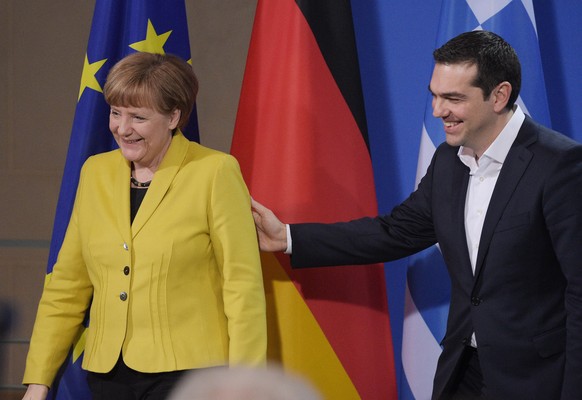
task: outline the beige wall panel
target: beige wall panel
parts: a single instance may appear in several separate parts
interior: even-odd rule
[[[13,24],[13,81],[18,84],[15,88],[13,96],[14,122],[11,135],[15,135],[14,146],[14,168],[27,170],[38,169],[50,170],[60,172],[63,166],[78,93],[79,84],[93,8],[91,2],[70,0],[43,2],[29,0],[14,3]]]
[[[0,201],[3,215],[1,219],[0,230],[0,239],[37,240],[43,240],[48,241],[52,232],[53,221],[60,187],[61,171],[51,173],[39,170],[31,170],[27,171],[3,171],[0,177]]]
[[[238,104],[256,5],[257,0],[239,0],[237,1],[187,1],[187,6],[193,67],[200,80],[200,90],[197,105],[202,144],[229,153]]]
[[[9,304],[11,316],[11,326],[7,335],[8,343],[0,344],[0,353],[2,365],[0,369],[0,383],[4,386],[8,385],[12,386],[19,385],[22,378],[28,345],[26,342],[30,337],[38,303],[44,282],[48,249],[37,249],[24,246],[25,247],[5,248],[0,252],[0,265],[3,273],[0,282],[0,302]]]
[[[12,17],[12,3],[8,1],[0,2],[0,52],[3,56],[0,59],[0,171],[4,170],[10,167],[12,154],[12,137],[7,134],[12,128],[13,118],[12,101],[11,103],[13,86],[12,81],[13,70],[12,37],[12,28],[13,22]]]
[[[4,368],[0,374],[1,381],[4,386],[16,387],[21,385],[25,362],[28,349],[28,344],[24,343],[18,343],[16,344],[3,344],[0,348],[5,355],[6,361]],[[2,392],[0,392],[0,399],[4,399]]]
[[[7,248],[2,249],[0,256],[0,263],[2,270],[2,277],[0,281],[0,301],[4,303],[9,302],[11,311],[13,317],[11,327],[8,333],[11,340],[29,339],[32,329],[38,303],[44,282],[48,255],[48,248],[37,249],[24,246],[23,247]]]

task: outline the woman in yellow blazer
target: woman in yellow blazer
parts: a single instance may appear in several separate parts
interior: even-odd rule
[[[198,87],[196,78],[190,66],[176,56],[135,53],[123,59],[112,68],[104,88],[105,99],[111,107],[110,128],[120,149],[90,157],[83,167],[71,220],[52,275],[43,292],[31,341],[23,383],[30,385],[24,399],[43,399],[68,351],[90,306],[90,318],[83,362],[94,399],[164,399],[183,371],[230,364],[263,365],[266,355],[265,302],[256,233],[250,210],[250,198],[236,161],[233,157],[187,140],[178,129],[185,125],[193,108]]]

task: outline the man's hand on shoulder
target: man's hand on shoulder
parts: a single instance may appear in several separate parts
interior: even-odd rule
[[[272,211],[253,199],[251,199],[251,208],[257,231],[260,250],[268,252],[285,251],[287,247],[287,232],[285,224],[280,221]]]

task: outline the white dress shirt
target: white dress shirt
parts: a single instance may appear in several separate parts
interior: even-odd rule
[[[465,225],[466,237],[473,274],[475,273],[476,264],[481,234],[485,217],[500,171],[512,145],[525,118],[523,111],[517,105],[514,114],[501,132],[480,158],[476,159],[474,150],[461,146],[458,152],[458,157],[470,170],[470,175],[465,204]],[[477,347],[475,335],[473,332],[471,343],[472,347]]]

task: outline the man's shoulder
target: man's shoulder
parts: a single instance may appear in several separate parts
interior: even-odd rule
[[[519,135],[524,138],[532,137],[535,143],[542,148],[561,152],[573,148],[582,148],[582,144],[563,134],[537,122],[527,115]]]

